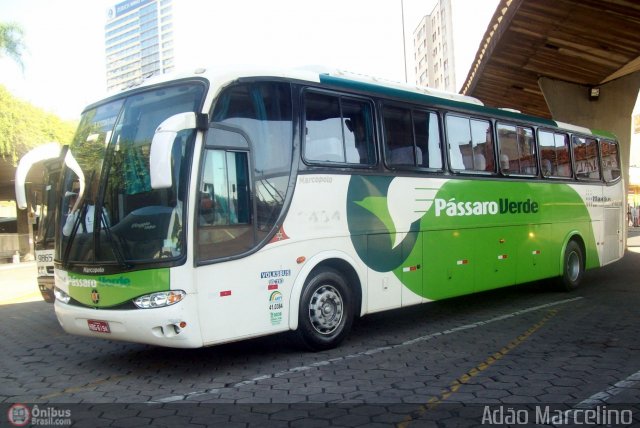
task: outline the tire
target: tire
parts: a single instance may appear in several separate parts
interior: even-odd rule
[[[299,323],[296,332],[298,340],[303,346],[312,351],[319,351],[333,348],[340,344],[349,332],[353,323],[354,315],[352,292],[343,276],[336,270],[328,268],[322,268],[313,273],[306,281],[299,303]]]
[[[567,245],[564,252],[563,265],[563,271],[559,283],[560,288],[565,291],[572,291],[580,286],[584,273],[584,256],[582,248],[575,240],[570,240]]]

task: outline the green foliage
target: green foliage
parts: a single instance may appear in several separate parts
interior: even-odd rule
[[[48,142],[55,141],[61,144],[71,144],[77,123],[72,121],[64,121],[55,115],[47,112],[26,102],[13,97],[4,86],[0,85],[0,155],[4,160],[9,159],[15,164],[20,157],[34,147]]]
[[[22,52],[24,49],[23,37],[24,33],[22,29],[19,25],[12,23],[4,23],[0,22],[0,57],[6,54],[18,63],[22,69],[23,65],[22,60]]]

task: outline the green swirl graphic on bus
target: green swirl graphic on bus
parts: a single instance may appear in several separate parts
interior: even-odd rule
[[[480,261],[488,245],[498,245],[502,242],[545,241],[538,247],[552,249],[546,252],[552,261],[558,256],[565,234],[537,236],[528,225],[557,224],[557,218],[572,219],[572,227],[584,237],[589,260],[598,260],[595,243],[590,225],[591,219],[583,200],[570,185],[553,185],[545,183],[535,184],[513,181],[497,183],[488,181],[468,180],[434,179],[425,187],[425,181],[418,178],[385,176],[352,176],[349,183],[347,199],[347,220],[353,246],[358,255],[371,270],[378,272],[391,272],[407,287],[418,294],[430,298],[439,296],[437,287],[446,287],[446,282],[426,284],[414,273],[411,279],[403,267],[420,265],[422,271],[442,270],[445,279],[455,277],[451,267],[444,268],[441,262],[452,263],[465,259],[461,254],[470,254]],[[488,287],[492,279],[477,279],[476,287]],[[538,226],[543,230],[552,226]],[[457,238],[464,233],[465,239]],[[513,266],[512,277],[516,275]]]

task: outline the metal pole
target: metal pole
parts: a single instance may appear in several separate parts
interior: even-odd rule
[[[403,0],[401,0],[401,4],[402,26],[402,31],[403,49],[404,65],[405,79],[405,83],[408,83],[407,65],[406,50],[405,32],[404,15],[404,9]]]

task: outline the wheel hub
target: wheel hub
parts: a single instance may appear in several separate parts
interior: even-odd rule
[[[314,292],[310,300],[309,307],[309,318],[314,329],[321,334],[330,334],[335,331],[342,321],[344,304],[341,296],[337,289],[331,285],[323,285]]]
[[[574,251],[568,256],[567,267],[567,273],[569,278],[572,282],[576,281],[580,273],[580,261],[578,255]]]

